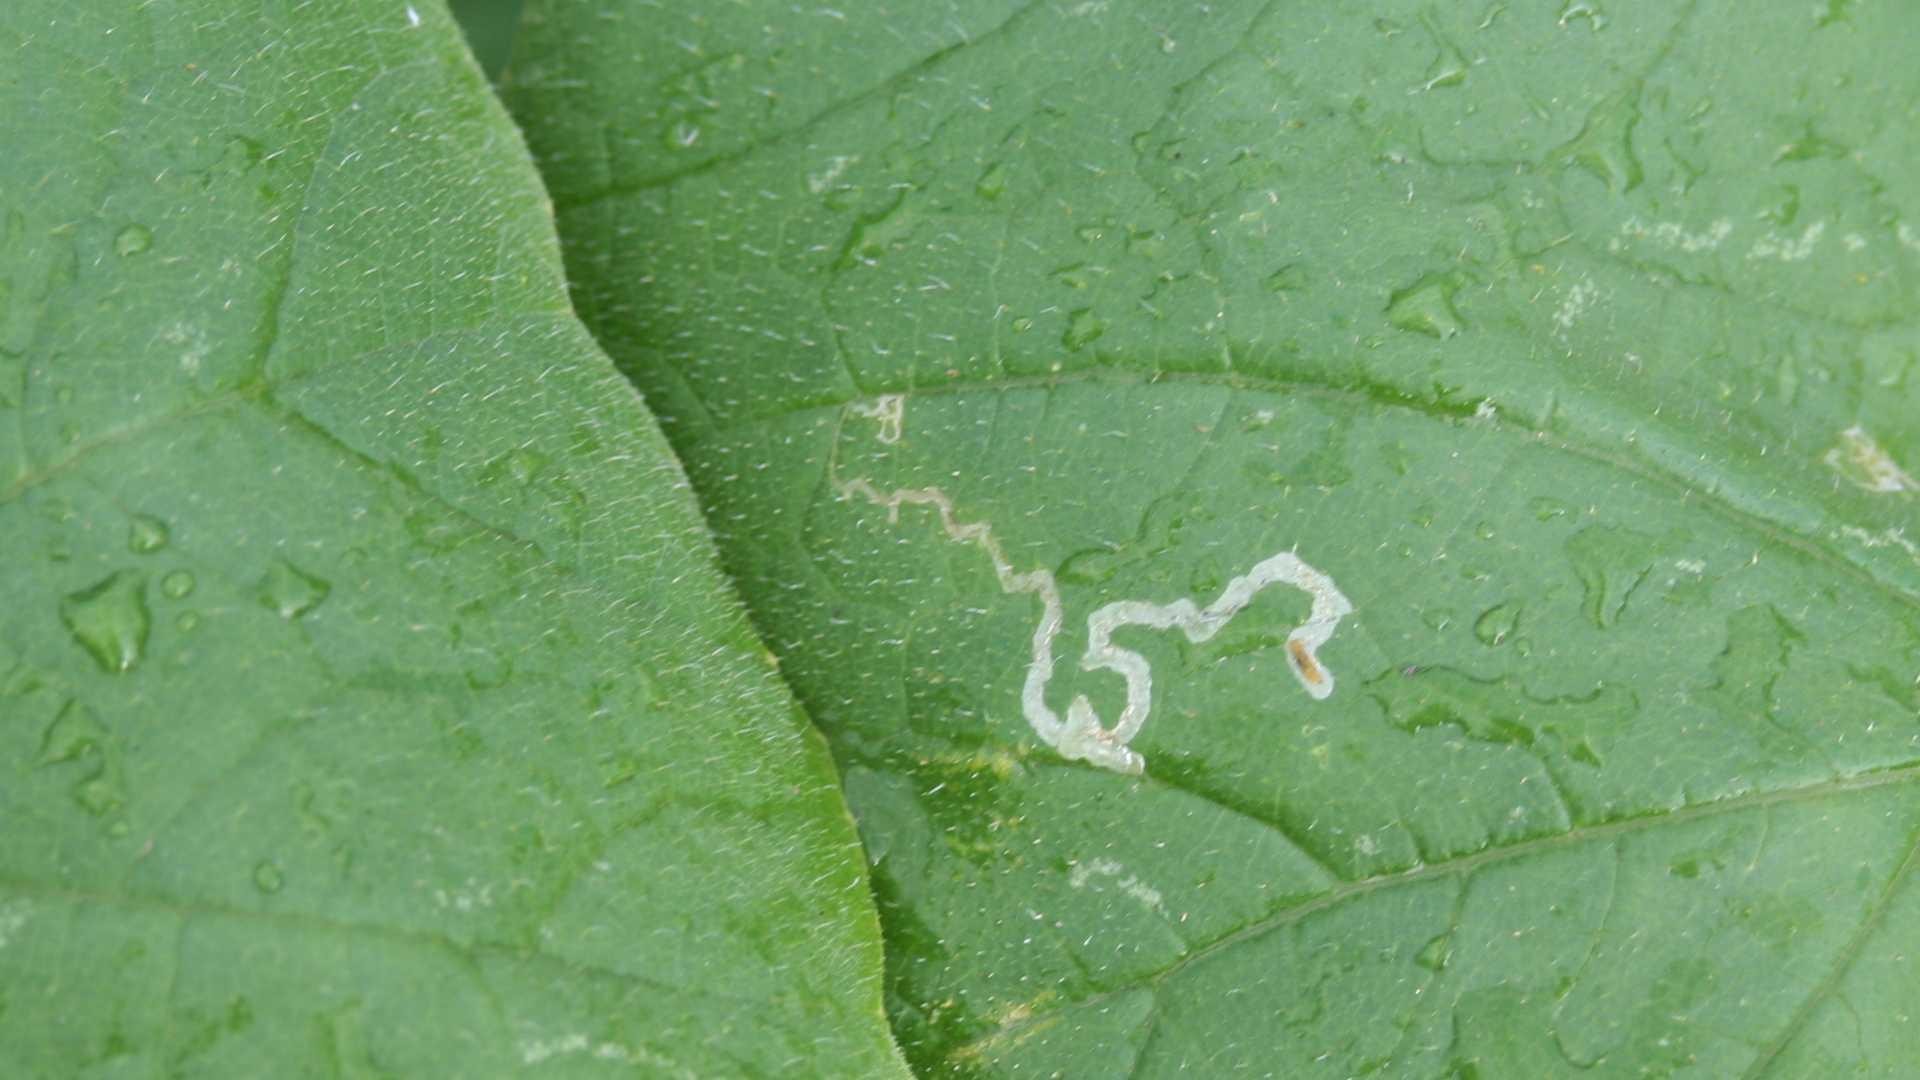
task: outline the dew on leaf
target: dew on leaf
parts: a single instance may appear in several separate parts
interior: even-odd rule
[[[1459,334],[1465,325],[1452,304],[1459,287],[1457,276],[1450,274],[1428,274],[1407,287],[1392,294],[1385,312],[1390,324],[1401,330],[1423,334],[1444,340]]]
[[[153,235],[149,228],[140,224],[131,224],[119,230],[114,239],[114,249],[117,255],[126,257],[144,253],[151,247]]]
[[[145,575],[123,570],[111,574],[93,585],[63,597],[60,607],[61,618],[74,638],[105,671],[116,673],[129,672],[143,657],[150,627],[150,618],[145,599]]]
[[[161,579],[160,586],[163,595],[169,599],[176,600],[184,599],[192,593],[196,586],[196,579],[190,571],[182,569],[169,572]]]
[[[73,760],[97,749],[104,744],[106,732],[89,707],[78,701],[69,699],[43,733],[40,758],[40,764],[54,764]]]
[[[1640,183],[1643,175],[1641,166],[1631,147],[1632,132],[1641,117],[1636,101],[1640,89],[1637,83],[1601,101],[1591,111],[1581,132],[1555,153],[1554,161],[1564,167],[1569,165],[1583,169],[1603,181],[1611,192],[1628,192]]]
[[[1083,308],[1070,312],[1068,326],[1062,337],[1062,343],[1070,350],[1077,351],[1102,336],[1106,328],[1105,322],[1093,313],[1091,309]]]
[[[1006,189],[1007,177],[1004,165],[997,163],[990,166],[976,181],[975,192],[978,197],[991,201],[998,198]]]
[[[1545,496],[1540,496],[1529,500],[1528,506],[1536,520],[1544,522],[1566,517],[1571,512],[1571,508],[1558,500]]]
[[[72,794],[76,802],[89,814],[96,817],[104,816],[124,806],[126,798],[116,765],[111,760],[103,760],[97,771],[74,786]]]
[[[273,561],[259,587],[258,596],[263,604],[286,619],[298,618],[307,614],[323,603],[332,588],[328,582],[298,569],[284,559],[278,558]]]
[[[168,545],[170,537],[169,529],[165,522],[150,515],[136,514],[131,517],[128,544],[131,551],[137,554],[146,554],[161,550]]]
[[[1306,271],[1298,264],[1289,264],[1270,273],[1265,280],[1265,287],[1269,292],[1277,294],[1298,291],[1306,287]]]
[[[280,867],[271,860],[262,860],[254,868],[252,878],[254,885],[263,893],[270,894],[279,892],[284,883],[284,875]]]
[[[1428,941],[1416,955],[1415,960],[1421,967],[1437,972],[1445,969],[1451,957],[1451,932],[1438,935]]]
[[[1653,558],[1654,538],[1624,528],[1595,525],[1582,530],[1567,541],[1565,550],[1585,591],[1584,607],[1589,618],[1597,628],[1606,629],[1618,620],[1633,593],[1649,572]]]
[[[1500,645],[1517,629],[1522,606],[1514,603],[1502,603],[1488,609],[1479,616],[1474,625],[1474,634],[1481,643],[1490,646]]]

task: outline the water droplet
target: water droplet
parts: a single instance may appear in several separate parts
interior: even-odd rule
[[[145,252],[151,247],[153,235],[149,228],[140,224],[130,224],[119,231],[114,238],[114,249],[117,255],[124,257],[132,256]]]
[[[103,816],[122,807],[125,802],[125,794],[119,779],[117,767],[110,761],[103,761],[97,772],[75,785],[72,794],[74,799],[86,812],[95,817]]]
[[[1428,627],[1436,631],[1443,631],[1454,622],[1455,616],[1450,610],[1443,608],[1436,608],[1423,611],[1422,620]]]
[[[1119,552],[1111,548],[1103,547],[1078,551],[1070,555],[1062,564],[1057,575],[1060,580],[1074,584],[1100,584],[1110,580],[1126,560]]]
[[[1066,287],[1078,290],[1089,288],[1093,283],[1093,271],[1083,263],[1075,263],[1056,270],[1052,272],[1056,280]]]
[[[1570,508],[1565,504],[1550,497],[1540,496],[1530,500],[1528,506],[1536,519],[1543,522],[1565,517],[1570,513]]]
[[[1144,260],[1158,260],[1165,254],[1167,246],[1166,236],[1161,232],[1150,229],[1140,229],[1129,226],[1126,244],[1128,252]]]
[[[1106,324],[1089,309],[1081,308],[1070,313],[1068,326],[1062,337],[1063,344],[1070,350],[1076,351],[1100,337],[1105,332]]]
[[[1632,133],[1641,115],[1637,105],[1640,86],[1637,82],[1602,101],[1591,110],[1581,132],[1554,153],[1553,160],[1563,167],[1570,165],[1583,169],[1601,180],[1611,192],[1629,191],[1638,185],[1643,177],[1642,168],[1632,149]]]
[[[275,559],[258,589],[258,597],[263,604],[288,620],[304,616],[319,606],[327,598],[331,587],[328,582],[298,569],[284,559]]]
[[[284,876],[282,870],[272,860],[262,860],[255,867],[252,875],[253,883],[261,892],[269,894],[276,893],[284,886]]]
[[[1399,329],[1423,334],[1444,340],[1459,334],[1465,325],[1453,307],[1453,299],[1460,286],[1457,276],[1449,274],[1427,274],[1411,285],[1392,294],[1385,312],[1390,324]]]
[[[1024,333],[1031,329],[1033,325],[1033,320],[1029,317],[1017,317],[1012,321],[1011,326],[1015,333]]]
[[[1307,285],[1305,269],[1298,264],[1289,264],[1269,274],[1265,281],[1265,285],[1268,291],[1275,294],[1299,291]]]
[[[1607,24],[1608,20],[1601,8],[1590,0],[1568,0],[1562,6],[1558,19],[1558,24],[1563,27],[1567,27],[1571,21],[1583,19],[1587,20],[1590,29],[1595,32],[1602,30]]]
[[[696,125],[682,121],[669,126],[664,132],[663,141],[668,148],[677,150],[692,149],[700,139],[701,129]]]
[[[1416,962],[1425,969],[1438,972],[1445,969],[1451,957],[1451,933],[1443,933],[1429,940],[1416,956]]]
[[[530,483],[545,467],[549,460],[548,456],[537,451],[522,447],[512,451],[507,455],[506,462],[508,474],[518,483],[524,485]]]
[[[988,168],[976,181],[975,190],[976,195],[991,202],[1005,192],[1007,180],[1005,167],[1001,164],[997,163]]]
[[[1522,606],[1511,603],[1501,603],[1487,610],[1479,616],[1474,625],[1474,634],[1479,641],[1488,646],[1495,646],[1504,642],[1517,629]]]
[[[1076,235],[1083,243],[1095,243],[1102,240],[1107,230],[1107,226],[1099,225],[1082,226],[1076,230]]]
[[[188,611],[180,614],[175,621],[176,628],[183,633],[193,631],[199,625],[200,617],[196,612]]]
[[[165,575],[160,582],[161,591],[168,599],[177,600],[184,599],[192,593],[196,586],[196,579],[191,572],[183,569],[173,571]]]
[[[1571,536],[1564,548],[1585,591],[1584,604],[1588,616],[1595,626],[1605,630],[1619,619],[1631,596],[1647,575],[1653,558],[1654,538],[1626,529],[1608,526],[1591,526]]]
[[[131,571],[117,571],[88,588],[66,595],[60,605],[61,618],[77,642],[108,672],[124,673],[136,666],[142,658],[150,627],[150,618],[145,599],[145,576]]]
[[[76,700],[69,699],[43,734],[40,764],[52,764],[70,761],[95,751],[104,744],[106,733],[90,708]]]
[[[1496,529],[1491,521],[1483,520],[1476,524],[1474,531],[1476,537],[1483,541],[1492,541],[1496,535]]]
[[[131,519],[128,542],[130,550],[137,554],[148,554],[162,549],[168,544],[170,537],[168,526],[160,519],[144,514],[134,514]]]

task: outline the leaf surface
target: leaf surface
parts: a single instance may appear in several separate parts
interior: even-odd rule
[[[439,4],[329,3],[252,16],[225,4],[32,4],[0,13],[0,109],[10,132],[0,174],[0,967],[0,1074],[22,1077],[120,1076],[902,1075],[880,1009],[880,941],[856,841],[827,753],[782,686],[719,571],[683,477],[651,417],[568,309],[546,198],[519,140]]]
[[[1897,1073],[1920,1054],[1904,1022],[1920,995],[1905,943],[1920,926],[1920,483],[1919,77],[1902,52],[1920,17],[1899,5],[1521,5],[1149,4],[1112,1],[844,11],[766,4],[660,13],[532,4],[509,96],[549,180],[582,316],[663,415],[755,619],[840,761],[883,903],[891,1018],[924,1075],[1805,1075]],[[1112,732],[1129,701],[1110,660],[1152,676],[1134,775],[1060,750],[1076,697]],[[1244,577],[1286,552],[1325,576],[1352,607],[1314,656],[1296,648],[1313,620],[1307,591]]]

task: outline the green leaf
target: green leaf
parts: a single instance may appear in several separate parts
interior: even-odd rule
[[[833,11],[768,3],[666,15],[533,4],[508,94],[551,183],[582,317],[661,411],[755,619],[839,759],[883,903],[890,1015],[910,1058],[926,1075],[1775,1075],[1898,1074],[1920,1055],[1907,1017],[1920,1002],[1907,944],[1920,925],[1920,171],[1918,10],[1898,5],[1169,5],[1111,1]]]
[[[547,204],[524,149],[438,3],[302,4],[269,17],[209,3],[9,5],[0,16],[0,108],[10,132],[0,173],[0,918],[0,1073],[11,1076],[826,1075],[903,1073],[880,1013],[880,943],[855,837],[824,747],[791,701],[720,574],[681,473],[649,415],[569,311]]]

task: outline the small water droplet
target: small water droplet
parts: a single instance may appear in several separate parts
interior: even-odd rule
[[[169,542],[170,532],[165,522],[153,516],[142,514],[134,514],[131,519],[128,542],[130,550],[137,554],[147,554],[163,549]]]
[[[1265,281],[1265,285],[1268,291],[1277,294],[1297,291],[1302,289],[1307,285],[1305,269],[1298,264],[1289,264],[1269,274]]]
[[[1011,327],[1015,333],[1024,333],[1031,329],[1033,325],[1033,320],[1029,317],[1018,317],[1012,320]]]
[[[1443,933],[1429,940],[1416,956],[1416,962],[1425,969],[1438,972],[1445,969],[1451,957],[1451,933]]]
[[[678,150],[691,149],[701,138],[701,129],[696,125],[682,121],[669,126],[665,131],[663,141],[668,148]]]
[[[1444,340],[1460,333],[1465,325],[1453,307],[1453,298],[1459,288],[1459,280],[1453,274],[1428,274],[1407,287],[1392,294],[1385,312],[1389,322],[1398,329],[1419,333]]]
[[[153,235],[149,228],[140,224],[130,224],[119,231],[114,238],[114,249],[117,255],[127,257],[146,252],[151,247]]]
[[[1484,645],[1493,646],[1503,643],[1517,628],[1521,609],[1518,604],[1502,603],[1484,611],[1475,622],[1474,635]]]
[[[502,461],[504,475],[523,486],[530,483],[544,470],[550,459],[544,454],[526,447],[517,448],[505,455]]]
[[[975,192],[977,196],[990,201],[998,198],[1005,191],[1007,182],[1006,170],[1003,165],[996,163],[988,168],[976,181]]]
[[[1566,542],[1565,551],[1583,588],[1586,613],[1596,628],[1607,629],[1618,622],[1633,595],[1650,571],[1655,545],[1654,537],[1624,528],[1595,525],[1581,530]]]
[[[119,781],[118,770],[109,762],[103,762],[98,771],[75,786],[72,793],[74,800],[89,814],[96,817],[103,816],[122,807],[125,802],[125,794]]]
[[[1570,508],[1565,504],[1551,497],[1541,496],[1530,500],[1528,506],[1536,519],[1543,522],[1565,517],[1570,513]]]
[[[1062,343],[1070,350],[1076,351],[1102,336],[1107,325],[1089,309],[1081,308],[1070,313],[1068,326],[1062,337]]]
[[[1483,520],[1476,524],[1474,532],[1476,537],[1483,541],[1492,541],[1496,535],[1495,527],[1491,521]]]
[[[77,642],[108,672],[122,673],[132,670],[142,659],[150,627],[150,618],[145,599],[145,576],[131,571],[118,571],[87,588],[67,595],[60,604],[61,618]]]
[[[196,612],[188,611],[180,614],[175,621],[176,628],[183,633],[193,631],[199,625],[200,617]]]
[[[1436,631],[1443,631],[1453,623],[1455,616],[1450,610],[1441,608],[1423,610],[1422,620],[1428,627]]]
[[[1107,230],[1106,226],[1096,225],[1082,226],[1076,230],[1076,235],[1083,243],[1095,243],[1102,240]]]
[[[255,867],[252,876],[253,882],[260,891],[268,894],[277,893],[284,885],[284,874],[278,865],[270,860],[262,860]]]
[[[275,559],[258,589],[258,597],[263,604],[288,620],[304,616],[319,606],[328,596],[331,586],[324,580],[300,570],[284,559]]]
[[[182,569],[170,572],[163,577],[160,583],[161,592],[169,599],[179,600],[191,595],[196,586],[196,579],[190,571]]]
[[[44,765],[71,761],[94,751],[104,744],[106,733],[90,708],[76,700],[69,699],[43,734],[40,763]]]

